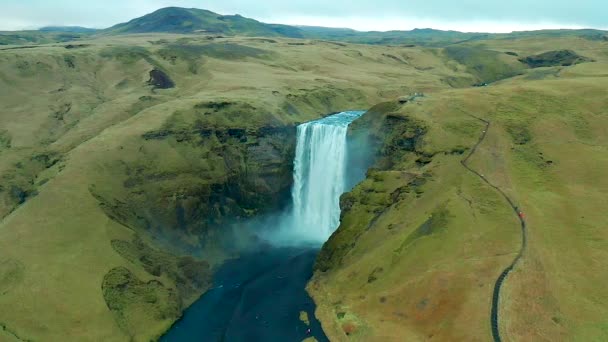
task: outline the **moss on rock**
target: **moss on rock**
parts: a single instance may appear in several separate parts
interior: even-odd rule
[[[341,262],[343,257],[355,246],[357,240],[392,204],[397,202],[401,193],[418,192],[426,180],[430,175],[418,177],[393,171],[399,170],[402,163],[416,160],[416,153],[427,130],[424,123],[404,115],[398,111],[402,106],[396,101],[378,104],[372,108],[358,120],[353,123],[349,130],[349,138],[354,141],[365,142],[371,149],[372,157],[375,161],[373,167],[367,172],[367,179],[350,192],[341,197],[342,218],[340,227],[332,235],[320,251],[315,264],[315,269],[325,272],[338,266]],[[395,177],[413,178],[407,188],[397,188],[398,182],[393,181]]]
[[[142,328],[137,326],[137,322],[142,319],[161,320],[174,320],[178,318],[181,312],[181,304],[179,296],[175,290],[167,287],[161,282],[157,280],[151,280],[147,282],[142,281],[128,269],[124,267],[118,267],[111,270],[104,276],[102,284],[102,290],[103,296],[110,310],[114,315],[117,322],[121,328],[132,336],[136,335],[137,329]]]

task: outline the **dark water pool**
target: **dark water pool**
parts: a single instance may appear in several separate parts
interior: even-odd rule
[[[315,304],[304,289],[312,274],[312,266],[318,250],[314,249],[275,248],[262,252],[252,253],[227,262],[215,273],[213,287],[189,308],[185,312],[183,316],[160,341],[166,342],[197,341],[222,342],[245,341],[283,342],[298,341],[313,336],[320,342],[328,341],[314,315]],[[300,311],[307,311],[310,322],[309,327],[300,320]]]

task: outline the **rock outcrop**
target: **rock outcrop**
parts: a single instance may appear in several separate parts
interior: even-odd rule
[[[592,59],[578,55],[577,53],[571,50],[559,50],[555,51],[550,51],[546,52],[536,55],[534,55],[519,59],[523,63],[527,64],[531,68],[545,67],[558,66],[568,66],[586,62],[592,61]]]

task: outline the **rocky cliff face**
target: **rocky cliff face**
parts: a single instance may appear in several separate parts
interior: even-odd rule
[[[427,129],[423,123],[397,113],[402,105],[395,101],[383,103],[375,106],[350,126],[349,131],[350,148],[357,152],[359,167],[364,164],[373,165],[367,172],[365,181],[350,192],[343,195],[340,200],[342,221],[340,227],[330,238],[320,251],[315,266],[316,271],[326,272],[339,266],[344,256],[354,247],[359,236],[372,226],[375,221],[384,211],[398,200],[397,189],[376,189],[382,179],[383,175],[400,168],[399,163],[416,160],[418,154],[417,150]],[[361,158],[361,151],[368,155]],[[419,183],[423,181],[424,177],[420,177]]]
[[[223,129],[190,128],[186,129],[163,129],[143,134],[141,152],[135,159],[120,162],[124,178],[122,195],[117,198],[115,188],[111,193],[95,186],[90,189],[108,216],[138,232],[147,234],[180,250],[201,251],[204,246],[212,248],[230,223],[238,222],[263,213],[282,209],[289,201],[295,144],[295,126],[273,127],[267,126],[254,129],[237,128]],[[148,153],[160,149],[167,153]]]
[[[295,126],[287,124],[271,126],[214,125],[197,121],[198,111],[174,114],[160,127],[132,137],[116,148],[94,173],[104,181],[90,183],[89,191],[108,218],[135,232],[134,240],[120,239],[112,240],[111,247],[131,264],[141,267],[153,281],[147,282],[127,267],[115,267],[105,274],[102,286],[105,301],[120,327],[131,334],[144,334],[137,321],[159,319],[171,322],[178,318],[183,310],[209,287],[213,267],[238,250],[236,240],[248,240],[247,234],[233,235],[234,227],[254,216],[280,210],[289,203],[295,145]],[[225,108],[238,107],[241,113],[255,109],[246,104],[213,103],[198,104],[204,108],[215,107],[223,116],[230,113]],[[150,296],[157,298],[153,303],[148,300]],[[198,258],[184,257],[179,255],[190,255]]]

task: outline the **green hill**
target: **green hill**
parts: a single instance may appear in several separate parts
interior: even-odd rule
[[[255,20],[238,15],[221,15],[207,10],[197,9],[190,9],[175,7],[167,7],[154,12],[139,18],[134,19],[126,23],[119,24],[103,31],[105,34],[122,34],[158,32],[173,33],[207,33],[231,35],[236,34],[250,36],[269,36],[302,37],[302,33],[298,28],[282,25],[265,24]]]

